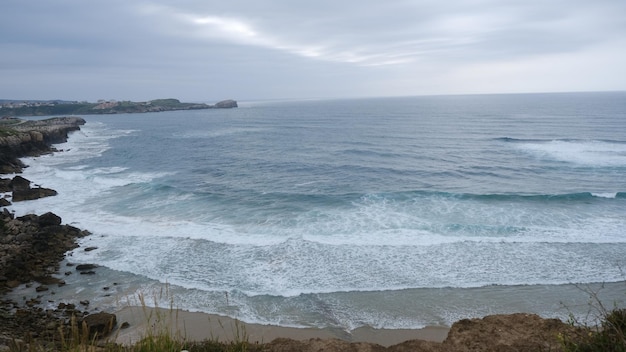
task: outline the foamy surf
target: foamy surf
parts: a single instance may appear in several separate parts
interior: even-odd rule
[[[626,250],[623,148],[623,119],[607,110],[603,126],[567,114],[568,108],[556,102],[549,114],[542,110],[546,105],[529,104],[522,121],[502,110],[510,97],[480,97],[480,110],[463,104],[468,100],[416,98],[279,104],[226,112],[212,111],[90,117],[83,133],[72,134],[68,143],[58,147],[68,151],[30,160],[24,176],[59,192],[58,196],[13,205],[17,213],[54,211],[69,223],[93,232],[80,244],[99,248],[89,253],[79,249],[71,253],[70,261],[102,265],[90,286],[75,295],[99,292],[97,287],[106,284],[115,295],[134,295],[141,290],[158,291],[167,283],[181,308],[228,315],[246,321],[295,326],[329,326],[347,328],[364,325],[397,328],[449,323],[458,318],[515,311],[568,316],[560,302],[567,302],[582,314],[587,300],[576,286],[609,282],[611,299],[619,296]],[[114,304],[110,298],[99,297],[99,301]]]
[[[597,140],[571,140],[555,140],[519,142],[516,147],[539,157],[543,157],[582,166],[604,167],[608,166],[613,167],[626,167],[626,143],[620,142],[612,142]]]

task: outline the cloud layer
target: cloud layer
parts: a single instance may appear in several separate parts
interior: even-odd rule
[[[189,100],[208,100],[232,97],[243,99],[368,96],[585,90],[626,90],[626,15],[626,2],[618,0],[579,1],[495,1],[489,0],[419,1],[320,1],[304,3],[283,0],[218,2],[193,0],[177,1],[84,1],[6,0],[3,4],[3,20],[0,24],[0,75],[5,83],[0,90],[0,98],[83,99],[113,98],[137,100],[171,96]]]

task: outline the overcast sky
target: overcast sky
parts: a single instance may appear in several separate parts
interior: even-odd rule
[[[626,0],[324,0],[308,1],[286,0],[165,0],[143,1],[121,0],[2,0],[0,7],[0,99],[58,99],[94,101],[98,99],[141,100],[172,97],[187,101],[214,101],[229,98],[241,100],[299,98],[326,98],[485,93],[626,90]]]

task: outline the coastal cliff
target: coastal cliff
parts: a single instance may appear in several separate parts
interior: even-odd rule
[[[56,101],[40,102],[12,102],[0,104],[0,117],[7,116],[11,117],[22,116],[42,116],[65,115],[119,114],[122,113],[140,113],[185,110],[218,109],[228,109],[238,107],[237,101],[231,99],[219,101],[213,105],[201,103],[187,103],[181,102],[177,99],[159,99],[143,102],[121,101],[109,100],[111,101],[99,101],[95,103],[83,102],[60,102]]]
[[[62,259],[65,252],[74,247],[74,239],[83,235],[82,231],[67,225],[61,227],[61,219],[50,212],[41,216],[29,215],[16,218],[5,207],[0,214],[0,294],[17,285],[34,280],[47,280],[51,273],[46,268],[58,266],[58,262]],[[69,132],[77,130],[86,122],[82,118],[72,117],[61,117],[37,121],[3,120],[0,126],[0,174],[21,172],[24,166],[19,158],[26,156],[36,156],[54,151],[52,144],[66,141]],[[0,178],[0,193],[11,193],[11,196],[0,197],[0,206],[11,205],[10,199],[15,202],[56,195],[56,191],[39,187],[31,188],[31,181],[18,175],[10,179]]]
[[[90,233],[69,225],[63,225],[60,217],[50,212],[40,215],[29,214],[17,217],[5,207],[14,202],[56,195],[56,191],[39,187],[31,188],[31,181],[18,175],[10,179],[0,178],[0,193],[6,194],[0,198],[0,281],[0,348],[14,345],[22,339],[37,339],[42,346],[58,339],[59,331],[69,331],[72,315],[79,322],[86,322],[88,329],[92,329],[91,322],[103,314],[97,315],[76,309],[74,304],[59,303],[57,309],[47,311],[37,306],[43,302],[36,296],[21,303],[4,298],[4,294],[21,285],[35,285],[36,292],[47,292],[65,284],[64,280],[53,277],[60,271],[60,263],[66,252],[77,247],[76,240]],[[26,121],[15,119],[0,119],[0,174],[9,173],[18,173],[26,166],[18,159],[27,156],[37,156],[55,151],[51,144],[67,141],[69,132],[79,130],[86,120],[76,117],[61,117],[35,121]],[[49,348],[55,349],[53,343]]]
[[[19,158],[27,156],[37,156],[55,151],[50,144],[66,142],[69,132],[79,130],[80,126],[85,124],[85,120],[79,117],[58,117],[42,120],[30,120],[26,121],[17,119],[4,119],[0,120],[0,173],[19,173],[24,166]]]

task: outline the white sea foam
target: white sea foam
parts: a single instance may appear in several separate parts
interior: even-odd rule
[[[592,193],[593,196],[601,198],[615,199],[616,198],[618,193],[616,192],[607,192],[603,193]]]
[[[115,226],[106,231],[91,223],[97,230],[94,235],[83,239],[84,245],[95,246],[103,249],[95,252],[74,251],[72,259],[81,262],[95,261],[113,269],[135,273],[155,280],[166,281],[186,288],[207,291],[228,291],[235,287],[248,295],[272,295],[293,297],[306,293],[325,293],[343,291],[394,290],[422,287],[474,287],[495,284],[503,285],[560,283],[593,281],[600,277],[608,281],[619,280],[620,272],[613,265],[622,259],[617,246],[612,256],[600,258],[589,254],[591,250],[583,244],[562,243],[559,251],[553,251],[554,245],[547,243],[525,243],[463,242],[425,246],[384,246],[323,244],[295,238],[280,243],[259,245],[217,243],[208,239],[206,228],[197,229],[206,236],[176,236],[182,224],[173,223],[169,228],[164,224],[138,223],[133,220],[126,223],[121,219],[115,219]],[[576,260],[577,267],[562,266],[563,261]],[[536,271],[536,262],[542,262],[542,271]],[[99,216],[104,224],[109,220]]]
[[[270,295],[294,297],[302,294],[378,290],[396,290],[420,287],[470,287],[499,284],[586,282],[602,278],[609,281],[619,276],[609,268],[618,257],[589,259],[571,250],[548,254],[556,243],[570,246],[579,243],[623,243],[624,219],[599,217],[576,219],[566,212],[542,214],[537,210],[523,210],[518,204],[467,202],[437,196],[405,201],[393,201],[378,197],[366,197],[346,208],[305,212],[286,228],[280,221],[237,225],[226,222],[206,222],[184,218],[184,214],[144,211],[155,204],[172,202],[175,209],[203,206],[187,196],[174,195],[172,199],[164,199],[159,195],[132,202],[123,198],[135,195],[128,192],[107,192],[131,184],[149,184],[161,174],[129,172],[122,167],[64,169],[52,167],[43,163],[35,162],[31,170],[36,179],[44,179],[60,192],[59,196],[17,204],[16,208],[37,204],[38,209],[53,209],[67,221],[95,234],[84,239],[84,244],[103,249],[95,252],[74,251],[72,259],[79,262],[96,262],[113,269],[172,283],[188,289],[229,292],[234,286],[248,295]],[[119,199],[125,208],[105,210],[101,204]],[[562,263],[570,260],[578,263],[570,271]],[[100,204],[91,204],[91,199],[98,199]],[[542,262],[542,270],[537,270],[537,262]]]
[[[621,167],[626,166],[626,143],[619,143],[591,140],[578,140],[574,141],[566,140],[553,140],[555,141],[537,142],[526,142],[515,145],[521,149],[538,156],[575,164],[590,166],[608,166]]]
[[[24,163],[29,166],[23,171],[23,176],[41,186],[54,189],[58,192],[58,196],[45,198],[34,201],[19,202],[12,205],[12,209],[19,213],[48,211],[52,209],[68,222],[79,223],[82,217],[89,217],[89,211],[93,211],[98,206],[94,204],[94,199],[100,199],[104,193],[116,187],[134,183],[145,182],[164,175],[165,173],[151,173],[128,172],[126,167],[115,166],[111,167],[93,168],[81,162],[90,158],[97,158],[110,148],[109,143],[111,139],[132,134],[133,130],[112,130],[100,123],[87,123],[78,131],[71,134],[67,142],[58,146],[63,151],[34,158],[24,158]]]
[[[193,130],[178,132],[173,135],[177,138],[213,138],[218,137],[229,136],[239,134],[257,133],[262,132],[269,129],[263,128],[224,128],[222,129]]]

